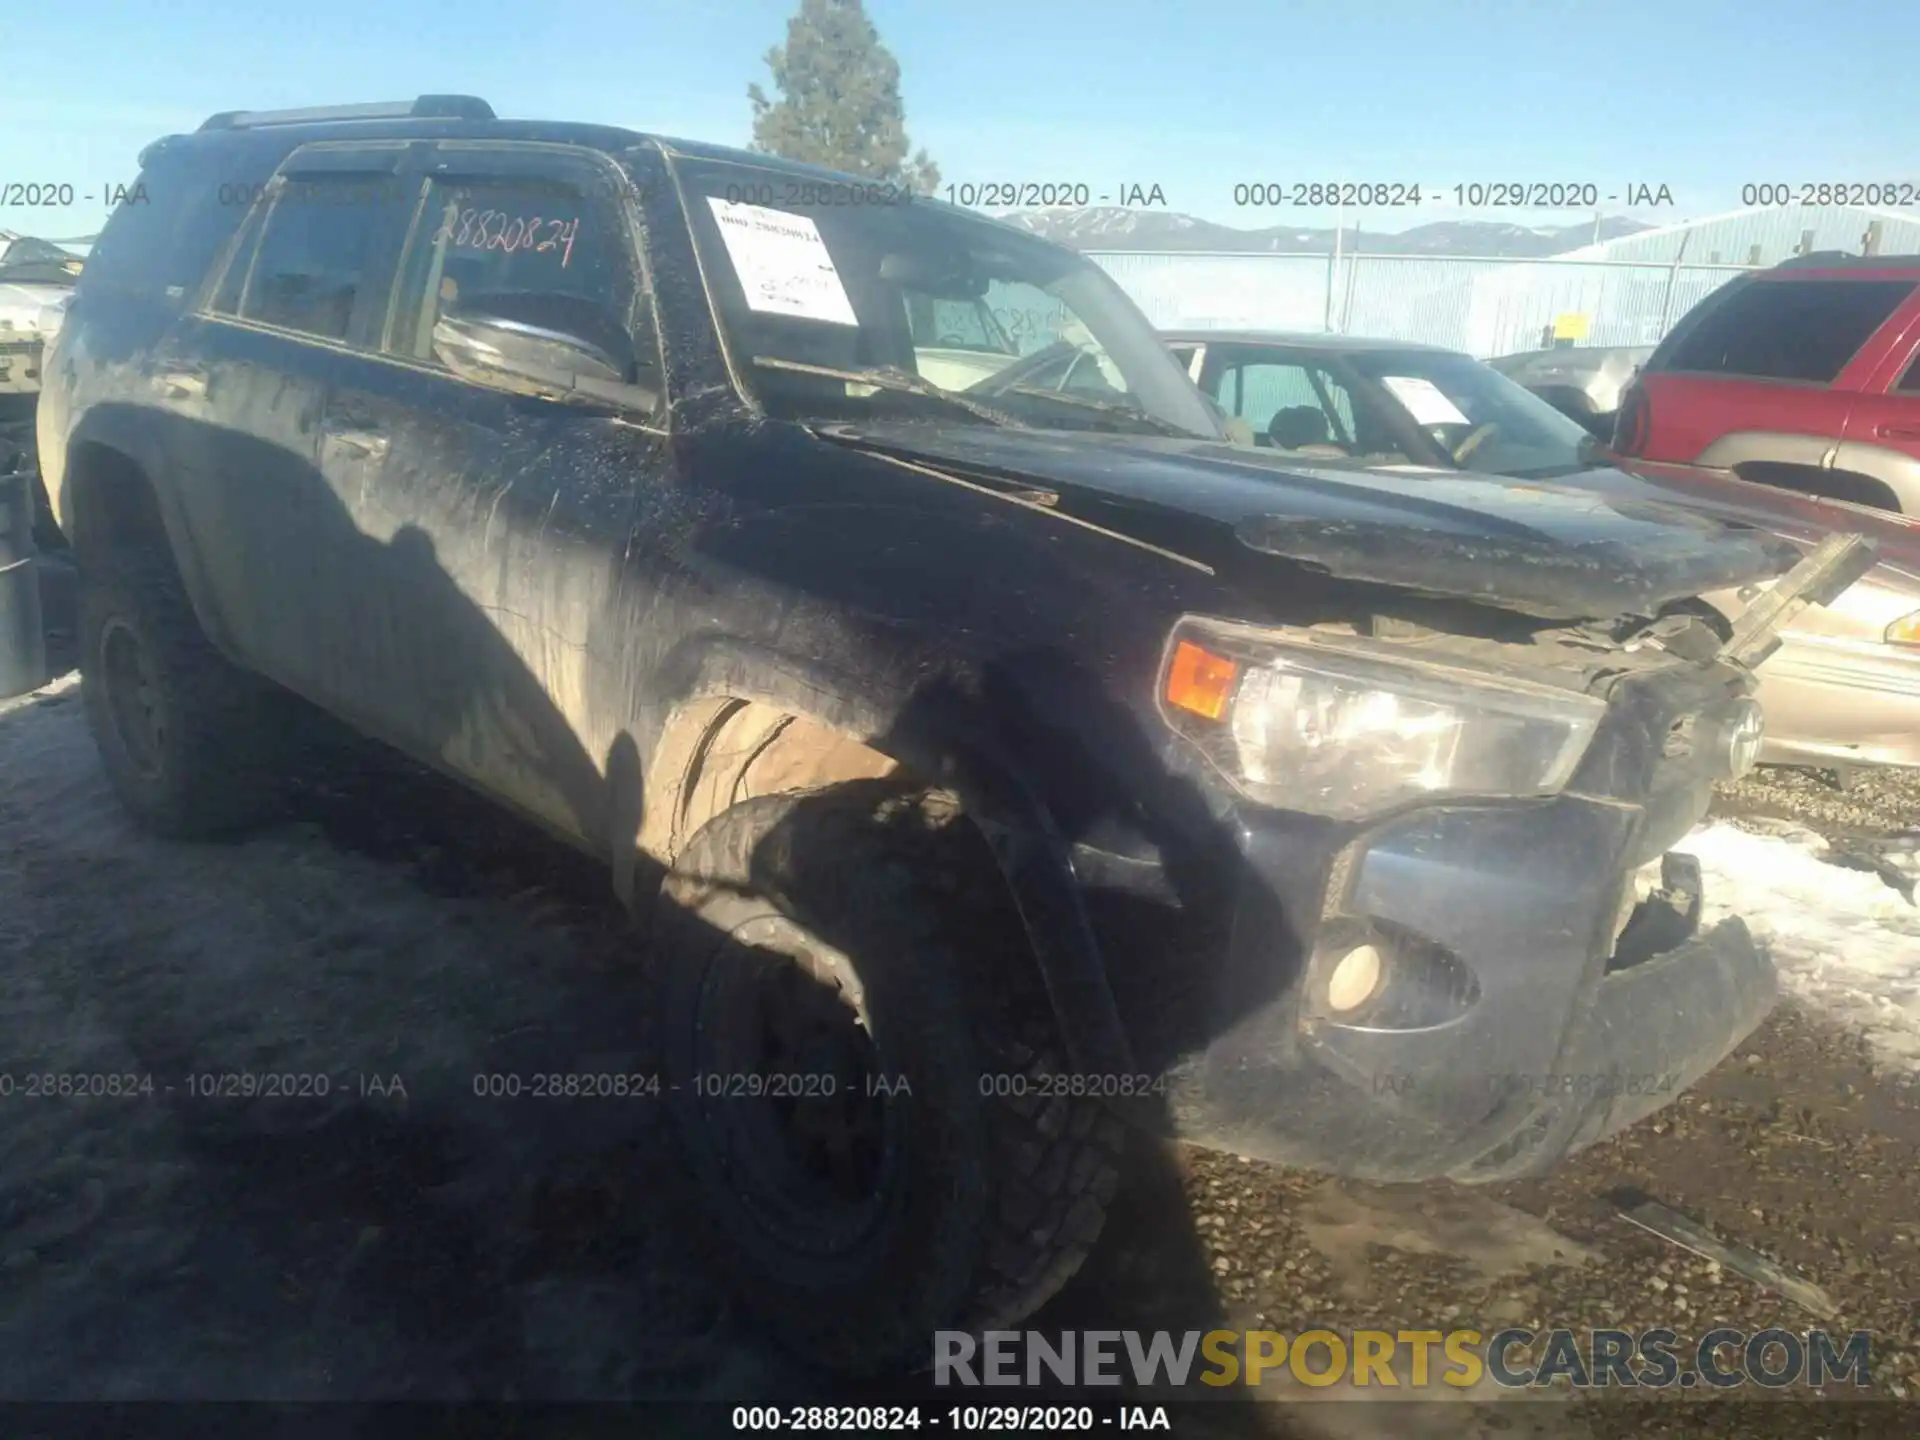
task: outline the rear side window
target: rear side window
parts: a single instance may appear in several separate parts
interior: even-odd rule
[[[250,262],[242,249],[234,264],[248,266],[237,310],[241,318],[326,339],[345,340],[363,286],[380,278],[377,242],[396,212],[400,199],[391,176],[352,175],[337,177],[304,177],[288,183],[267,213],[259,245]]]
[[[1912,281],[1755,281],[1717,301],[1676,339],[1671,353],[1661,358],[1659,369],[1830,384],[1870,337],[1914,291]]]
[[[199,285],[244,214],[244,208],[219,202],[220,171],[210,162],[192,163],[192,156],[175,155],[156,157],[140,175],[140,189],[148,198],[143,201],[125,200],[116,208],[89,255],[79,281],[80,294],[116,292],[182,305]]]
[[[1906,371],[1895,389],[1902,393],[1920,393],[1920,356],[1917,356],[1909,365]]]

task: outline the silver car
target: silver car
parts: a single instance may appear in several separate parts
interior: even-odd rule
[[[1597,346],[1547,349],[1494,358],[1487,363],[1605,441],[1610,438],[1624,390],[1642,364],[1653,354],[1654,346],[1611,347]]]

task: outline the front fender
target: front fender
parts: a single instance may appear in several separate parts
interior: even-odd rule
[[[985,837],[1016,904],[1071,1061],[1082,1074],[1133,1075],[1133,1052],[1109,983],[1105,961],[1075,878],[1070,846],[1040,788],[1002,736],[1002,718],[989,709],[980,690],[963,682],[921,683],[907,693],[871,682],[874,673],[913,673],[893,666],[860,678],[746,641],[714,639],[683,651],[669,668],[681,683],[650,747],[645,832],[654,851],[671,825],[670,811],[679,801],[677,769],[687,758],[688,746],[669,737],[705,710],[716,724],[724,702],[755,702],[859,741],[939,786],[953,790]]]

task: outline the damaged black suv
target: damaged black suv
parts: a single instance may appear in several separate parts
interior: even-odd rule
[[[500,121],[481,100],[448,96],[337,111],[222,114],[143,153],[142,191],[105,227],[47,363],[38,438],[51,498],[81,568],[84,703],[108,774],[131,813],[163,835],[211,836],[269,815],[284,784],[289,714],[314,705],[551,829],[606,864],[658,970],[663,1081],[713,1248],[749,1308],[795,1348],[849,1370],[926,1361],[934,1329],[1007,1325],[1069,1278],[1101,1229],[1127,1124],[1268,1159],[1375,1178],[1490,1180],[1531,1172],[1645,1114],[1718,1062],[1773,1003],[1774,975],[1737,920],[1702,931],[1697,868],[1668,853],[1760,741],[1750,677],[1783,614],[1834,597],[1866,563],[1855,541],[1810,555],[1685,514],[1489,479],[1322,472],[1235,446],[1134,305],[1087,259],[996,222],[878,184],[754,155],[587,125]],[[1724,618],[1695,597],[1744,585],[1764,598]]]

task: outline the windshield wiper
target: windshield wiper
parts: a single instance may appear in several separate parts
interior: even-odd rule
[[[841,379],[873,386],[880,389],[914,394],[945,403],[1005,428],[1025,429],[1032,428],[1006,412],[937,385],[916,374],[896,366],[882,366],[843,368],[789,360],[780,357],[753,356],[753,363],[760,366]]]
[[[1145,424],[1159,433],[1186,439],[1204,438],[1193,432],[1133,405],[1097,400],[1048,388],[1016,384],[1006,387],[1006,392],[1035,396],[1098,412],[1120,415]]]

